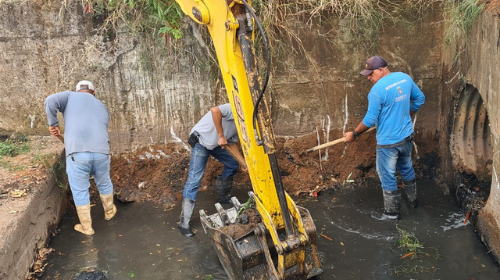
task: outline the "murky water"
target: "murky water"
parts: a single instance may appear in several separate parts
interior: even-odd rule
[[[379,182],[374,181],[366,186],[346,189],[323,194],[316,198],[299,198],[295,201],[310,211],[317,228],[317,241],[324,272],[315,279],[462,279],[486,280],[500,279],[500,274],[495,264],[469,224],[463,225],[465,216],[458,208],[452,195],[442,195],[439,187],[428,181],[418,181],[420,204],[418,209],[411,209],[403,203],[402,218],[398,223],[374,219],[382,210],[382,195]],[[48,258],[48,264],[43,279],[73,279],[83,271],[103,271],[109,279],[228,279],[207,236],[203,232],[197,212],[202,208],[209,214],[214,213],[215,192],[200,192],[192,225],[198,231],[194,238],[185,238],[177,231],[176,224],[180,211],[180,205],[168,211],[150,204],[118,204],[118,214],[112,221],[104,221],[102,208],[99,204],[91,210],[96,234],[88,237],[74,231],[73,226],[77,220],[74,210],[67,214],[61,225],[61,232],[49,245],[56,250]],[[419,249],[419,254],[400,258],[405,254],[398,249],[397,241],[401,239],[402,231],[415,236],[423,247]],[[233,192],[243,203],[248,197],[246,189],[240,189]]]

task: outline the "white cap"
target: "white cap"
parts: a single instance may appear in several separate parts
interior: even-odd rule
[[[79,82],[78,83],[76,86],[76,91],[87,89],[94,91],[95,89],[93,84],[92,83],[92,82],[85,80],[83,80]]]

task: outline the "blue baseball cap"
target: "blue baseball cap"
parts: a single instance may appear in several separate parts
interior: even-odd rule
[[[363,76],[367,76],[369,75],[376,69],[387,67],[387,63],[385,59],[379,56],[371,56],[366,62],[365,69],[359,73]]]

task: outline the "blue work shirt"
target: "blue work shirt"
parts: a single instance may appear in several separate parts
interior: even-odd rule
[[[368,127],[376,126],[377,130],[377,145],[389,145],[398,143],[402,141],[413,133],[413,126],[410,114],[410,110],[414,112],[418,111],[425,101],[425,96],[409,75],[401,72],[393,72],[377,81],[368,94],[368,110],[363,120],[363,124]]]

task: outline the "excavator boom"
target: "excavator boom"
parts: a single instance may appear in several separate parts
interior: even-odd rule
[[[297,206],[285,191],[281,180],[276,151],[276,144],[271,120],[266,100],[263,96],[268,77],[268,71],[264,83],[257,70],[253,44],[255,24],[259,27],[265,43],[265,35],[249,3],[244,0],[235,1],[229,0],[176,0],[183,12],[199,24],[206,25],[213,41],[223,79],[231,106],[252,185],[253,191],[249,193],[262,220],[255,228],[242,237],[235,240],[226,234],[220,229],[230,224],[234,224],[242,206],[236,198],[232,198],[234,207],[224,210],[220,204],[216,204],[217,213],[209,216],[202,209],[199,214],[206,233],[210,236],[219,257],[230,279],[307,279],[322,272],[316,246],[316,230],[312,219],[307,209]]]

